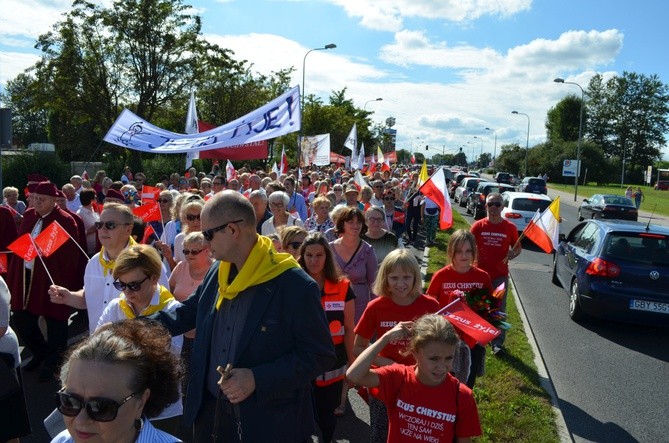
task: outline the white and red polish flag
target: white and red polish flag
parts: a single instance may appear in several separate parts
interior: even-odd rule
[[[419,189],[421,193],[436,203],[440,209],[440,229],[447,229],[453,225],[452,209],[449,196],[447,189],[447,182],[443,171],[443,167],[439,167],[432,175]]]

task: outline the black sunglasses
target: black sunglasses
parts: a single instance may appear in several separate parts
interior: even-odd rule
[[[106,222],[95,222],[94,225],[97,230],[101,230],[103,227],[108,230],[112,230],[116,229],[117,226],[126,225],[130,225],[130,223],[117,223],[112,221],[108,221]]]
[[[118,409],[132,398],[138,394],[133,393],[123,399],[120,403],[114,400],[100,397],[95,397],[86,401],[82,398],[76,395],[64,392],[64,388],[55,395],[57,409],[62,414],[69,417],[75,417],[85,408],[88,415],[92,420],[100,422],[108,422],[113,421],[117,417]]]
[[[200,220],[201,218],[201,216],[199,214],[195,215],[191,214],[187,214],[186,217],[187,220],[190,221]]]
[[[187,249],[183,249],[182,252],[185,256],[192,255],[194,256],[197,255],[203,251],[204,249],[197,250],[193,249],[189,250]]]
[[[127,289],[133,292],[139,291],[142,285],[150,276],[146,276],[143,280],[139,281],[124,283],[119,280],[114,281],[113,284],[116,289],[120,291],[125,291],[127,287]]]
[[[206,241],[210,242],[213,238],[215,233],[220,231],[223,230],[228,227],[229,224],[234,223],[238,223],[244,220],[242,219],[238,219],[240,220],[231,221],[221,225],[217,227],[202,231],[203,236]]]
[[[498,208],[502,206],[502,203],[500,202],[488,202],[487,205],[488,207],[492,207],[493,206],[498,207]]]
[[[295,241],[287,243],[287,246],[289,246],[294,249],[298,249],[302,246],[303,242]]]

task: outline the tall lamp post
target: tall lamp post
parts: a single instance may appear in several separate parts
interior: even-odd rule
[[[331,43],[324,46],[325,47],[314,48],[310,50],[304,55],[303,62],[303,69],[302,71],[303,75],[302,82],[300,110],[302,114],[304,110],[305,86],[305,77],[306,59],[309,54],[314,51],[325,50],[333,49],[337,47],[335,43]],[[300,166],[301,154],[301,141],[303,133],[302,126],[301,127],[299,133],[297,148],[297,158],[298,166]]]
[[[363,107],[363,110],[366,111],[366,107],[368,103],[377,101],[381,101],[384,99],[380,97],[375,99],[369,100],[366,102],[365,103]]]
[[[496,130],[486,127],[485,130],[494,132],[495,137],[494,140],[494,150],[492,160],[492,164],[494,168],[495,166],[496,149],[497,137]]]
[[[528,124],[527,129],[526,150],[525,162],[524,171],[524,176],[525,178],[527,176],[528,164],[529,140],[530,123],[530,119],[529,115],[524,113],[513,110],[511,114],[516,114],[523,115],[527,117]]]
[[[565,81],[564,79],[560,78],[556,78],[553,82],[559,83],[576,85],[580,88],[581,92],[580,116],[579,119],[579,132],[577,146],[577,170],[575,176],[575,184],[574,201],[577,202],[578,182],[580,170],[581,154],[582,132],[583,117],[584,97],[585,94],[583,89],[578,83]]]

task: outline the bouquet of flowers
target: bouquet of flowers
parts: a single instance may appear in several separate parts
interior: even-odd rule
[[[501,302],[504,291],[504,282],[500,286],[494,289],[492,293],[486,289],[482,288],[474,288],[466,292],[460,290],[456,290],[451,293],[453,298],[458,297],[461,299],[481,317],[497,328],[504,330],[510,329],[511,325],[505,321],[507,316],[505,312],[501,310]]]

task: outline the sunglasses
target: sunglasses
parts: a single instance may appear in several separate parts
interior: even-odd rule
[[[185,256],[191,255],[195,256],[202,252],[204,249],[197,250],[193,249],[189,250],[187,249],[183,249],[182,252]]]
[[[146,276],[143,280],[139,281],[124,283],[119,280],[113,281],[113,285],[116,289],[120,291],[124,291],[127,289],[130,291],[135,292],[139,291],[142,285],[150,276]]]
[[[293,242],[291,242],[287,243],[287,246],[289,246],[292,248],[297,250],[298,249],[302,246],[303,242],[295,241]]]
[[[119,408],[138,394],[133,393],[123,399],[120,403],[114,400],[100,397],[95,397],[86,401],[82,398],[73,394],[65,393],[64,388],[55,395],[56,404],[58,411],[62,414],[69,417],[76,417],[84,407],[88,415],[92,420],[100,422],[109,422],[116,419]]]
[[[186,217],[187,220],[190,221],[200,220],[201,218],[201,217],[198,213],[197,215],[191,214],[187,214]]]
[[[500,202],[488,202],[487,205],[487,207],[494,207],[492,206],[498,207],[498,208],[502,206],[502,203]]]
[[[172,200],[166,199],[157,199],[156,201],[159,203],[165,203],[163,204],[172,203]]]
[[[202,231],[203,236],[205,240],[209,242],[213,240],[215,233],[223,230],[228,227],[229,224],[234,223],[238,223],[244,220],[242,219],[238,219],[240,220],[231,221],[217,227]]]
[[[116,227],[123,225],[130,225],[130,223],[117,223],[112,221],[108,221],[104,222],[98,221],[100,222],[95,222],[94,225],[97,230],[101,230],[103,227],[108,230],[112,230],[116,229]]]

